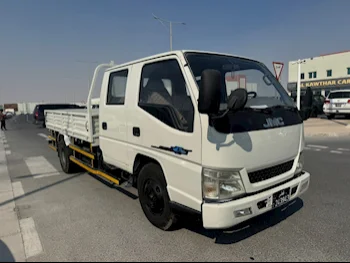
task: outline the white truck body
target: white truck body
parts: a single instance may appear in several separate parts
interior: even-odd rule
[[[99,114],[98,109],[93,109],[91,117],[90,119],[87,109],[71,109],[69,110],[54,110],[46,111],[46,128],[52,130],[56,131],[67,136],[90,142],[94,145],[98,145],[99,141]],[[92,137],[88,129],[91,119],[93,128]]]
[[[194,72],[195,62],[191,70],[186,54],[224,56],[250,63],[256,62],[229,55],[195,51],[173,51],[117,66],[103,65],[96,69],[88,101],[87,110],[73,110],[45,111],[47,128],[57,136],[62,135],[70,138],[71,143],[77,139],[90,143],[92,147],[97,147],[103,153],[103,161],[137,177],[137,164],[150,160],[157,163],[163,173],[170,202],[201,214],[204,227],[208,229],[227,228],[266,212],[283,203],[296,198],[305,192],[309,186],[310,174],[303,170],[304,131],[302,122],[296,113],[288,110],[278,112],[270,118],[255,112],[237,118],[243,122],[248,118],[248,122],[241,127],[240,121],[234,123],[231,128],[234,132],[220,132],[209,124],[209,116],[198,111],[199,88],[197,82],[199,78]],[[182,115],[180,119],[185,121],[181,129],[169,124],[170,120],[159,117],[162,112],[149,108],[143,104],[142,89],[146,89],[150,78],[160,77],[166,87],[162,76],[157,76],[166,66],[170,68],[164,72],[172,81],[173,85],[172,98],[174,102],[179,95],[177,103]],[[104,73],[102,84],[99,109],[91,109],[91,96],[98,71],[104,67],[108,67]],[[271,73],[265,72],[273,85],[262,84],[261,78],[246,77],[251,89],[260,95],[262,85],[266,90],[279,84],[273,82]],[[279,90],[281,97],[275,99],[276,91],[273,90],[267,99],[262,97],[263,103],[257,102],[262,107],[277,100],[285,100],[284,92],[289,99],[287,92]],[[114,101],[110,100],[110,87],[118,87],[114,91]],[[225,176],[232,178],[227,181],[221,181]],[[176,79],[172,74],[178,70]],[[155,82],[150,87],[162,84]],[[152,105],[158,103],[155,98]],[[118,90],[122,85],[125,89]]]

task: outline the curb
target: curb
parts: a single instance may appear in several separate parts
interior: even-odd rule
[[[16,184],[12,182],[9,173],[7,165],[7,157],[6,151],[4,145],[4,140],[6,140],[5,134],[1,130],[0,135],[0,147],[2,166],[0,177],[3,180],[8,180],[11,185],[11,190],[1,193],[6,195],[6,200],[9,204],[2,209],[0,209],[0,219],[3,219],[7,217],[6,221],[4,225],[0,225],[0,227],[8,227],[5,235],[3,230],[3,234],[0,238],[2,248],[5,249],[5,255],[0,255],[0,261],[2,261],[5,256],[5,261],[10,259],[11,260],[23,262],[27,262],[27,259],[25,251],[23,236],[20,224],[20,220],[17,212],[16,211],[16,207],[15,198],[22,192],[19,192],[20,189],[15,188]]]

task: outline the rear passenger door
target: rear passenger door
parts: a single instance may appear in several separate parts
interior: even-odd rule
[[[120,69],[105,74],[102,85],[107,88],[102,89],[101,92],[102,107],[100,107],[100,113],[99,118],[100,126],[100,147],[103,153],[103,157],[105,162],[116,166],[127,171],[127,135],[126,120],[127,122],[126,113],[126,96],[125,96],[128,83],[128,77],[131,72],[131,67],[127,67]]]

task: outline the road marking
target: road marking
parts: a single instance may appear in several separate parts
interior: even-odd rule
[[[314,151],[318,151],[318,152],[322,150],[320,149],[313,149]]]
[[[309,147],[323,149],[327,149],[328,147],[327,146],[315,145],[306,145]]]
[[[310,148],[308,147],[304,147],[305,150],[310,150]]]
[[[40,178],[58,175],[60,174],[47,159],[43,156],[39,156],[37,157],[30,157],[25,159],[25,161],[30,171],[34,178]]]
[[[12,186],[15,199],[16,198],[21,197],[25,195],[23,187],[21,182],[14,182],[13,184],[12,182]]]
[[[45,138],[47,140],[49,140],[48,136],[46,134],[42,133],[38,133],[38,136]]]
[[[335,151],[333,150],[329,152],[337,154],[342,154],[342,152],[340,151]]]
[[[39,236],[37,232],[33,218],[28,218],[20,220],[20,226],[24,244],[25,254],[27,259],[38,255],[43,252],[43,250],[41,242]]]
[[[5,154],[7,155],[11,155],[11,150],[5,150]]]
[[[336,150],[343,151],[350,151],[350,149],[343,148],[339,148]]]
[[[33,178],[37,179],[39,178],[43,178],[53,176],[59,175],[61,173],[57,172],[52,172],[48,173],[36,175],[33,175]]]
[[[11,147],[9,145],[4,143],[3,145],[5,149],[7,149]]]

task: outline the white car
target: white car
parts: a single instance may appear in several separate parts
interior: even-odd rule
[[[15,115],[15,113],[11,111],[5,111],[6,119],[10,119],[14,117]]]
[[[336,91],[333,91],[329,93],[325,101],[324,100],[323,110],[329,120],[335,117],[335,115],[345,115],[350,116],[350,90],[340,90]]]

